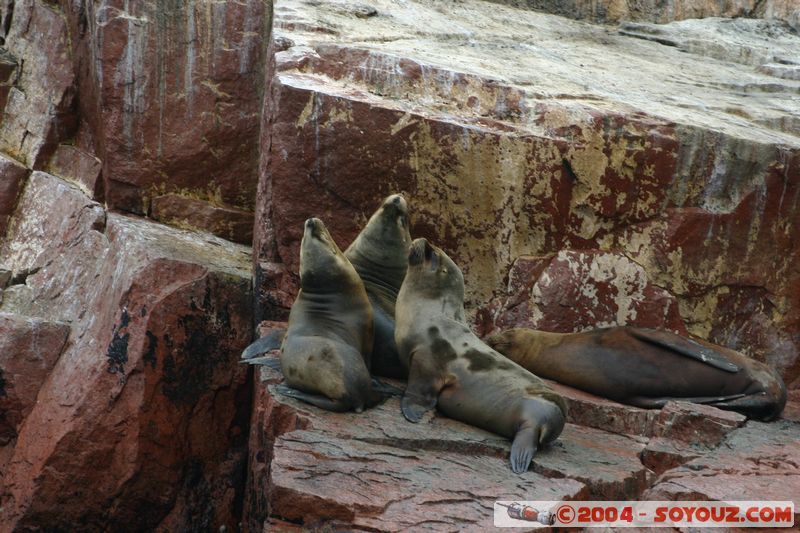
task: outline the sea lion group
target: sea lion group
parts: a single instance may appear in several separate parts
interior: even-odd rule
[[[754,418],[769,419],[779,416],[786,400],[786,388],[776,371],[737,352],[663,331],[629,327],[610,328],[566,335],[515,328],[492,336],[484,343],[467,325],[464,306],[464,278],[460,268],[441,250],[424,239],[410,240],[408,203],[399,193],[388,196],[343,254],[320,219],[306,220],[300,255],[300,290],[292,308],[286,333],[260,339],[247,348],[242,357],[251,362],[269,362],[256,356],[281,344],[280,366],[285,378],[283,393],[328,410],[360,412],[399,391],[376,380],[372,375],[409,380],[401,400],[401,412],[408,421],[419,422],[427,411],[437,408],[445,415],[512,439],[511,468],[516,474],[527,470],[536,450],[559,437],[566,420],[566,403],[539,376],[622,402],[647,408],[662,407],[667,400],[680,399],[740,411]]]

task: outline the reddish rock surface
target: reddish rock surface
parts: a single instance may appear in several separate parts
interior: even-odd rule
[[[5,235],[9,219],[13,213],[17,203],[17,199],[27,177],[29,172],[25,167],[18,162],[0,153],[0,243]]]
[[[791,447],[795,446],[799,425],[788,421],[744,424],[744,416],[710,407],[670,401],[662,410],[647,411],[616,404],[559,385],[555,388],[568,399],[570,421],[556,443],[538,453],[529,472],[518,478],[506,472],[509,444],[505,439],[437,415],[419,424],[409,424],[401,415],[397,398],[360,414],[331,414],[281,395],[274,387],[283,380],[279,371],[257,366],[252,425],[245,524],[250,531],[294,526],[391,531],[415,528],[437,531],[486,527],[492,518],[492,499],[503,498],[536,500],[545,495],[557,499],[697,499],[702,496],[677,491],[669,482],[671,472],[690,477],[701,460],[721,469],[729,462],[756,461],[754,465],[740,467],[727,478],[728,488],[706,495],[711,498],[760,499],[759,486],[750,487],[749,475],[786,476],[786,485],[769,493],[773,499],[790,499],[796,483]],[[607,421],[606,431],[582,424],[583,420],[595,424]],[[714,484],[700,473],[695,484]],[[756,443],[753,427],[763,434]]]
[[[78,123],[75,108],[76,86],[75,74],[69,52],[70,37],[66,22],[57,5],[37,0],[22,2],[7,2],[4,7],[4,24],[11,24],[5,37],[5,46],[19,64],[13,86],[9,91],[0,122],[0,151],[10,155],[32,168],[42,169],[59,142],[73,135]]]
[[[0,109],[4,109],[8,99],[8,95],[15,80],[18,64],[16,58],[3,47],[0,47]]]
[[[16,435],[18,427],[34,406],[38,392],[64,349],[70,330],[69,325],[35,318],[5,313],[0,313],[0,446],[7,445]]]
[[[738,413],[718,409],[714,407],[682,402],[668,402],[659,412],[654,422],[653,436],[641,454],[642,462],[658,474],[703,455],[719,446],[728,434],[742,425],[747,418]]]
[[[228,240],[242,244],[251,245],[253,232],[253,212],[245,211],[217,205],[204,201],[173,194],[154,197],[151,202],[150,216],[155,220],[178,227],[201,229]]]
[[[243,478],[249,411],[248,371],[238,363],[238,355],[251,339],[249,249],[206,235],[190,233],[109,213],[75,187],[51,175],[36,171],[31,177],[1,256],[3,267],[19,274],[20,284],[5,290],[2,310],[70,324],[69,344],[60,356],[55,348],[39,355],[54,366],[41,385],[35,404],[19,425],[13,453],[3,453],[2,532],[42,525],[73,530],[127,529],[136,523],[136,529],[201,530],[236,525],[243,495]],[[19,354],[4,355],[20,365]],[[19,384],[38,377],[30,372]]]
[[[91,154],[72,145],[63,144],[58,146],[49,163],[48,172],[76,184],[90,197],[99,197],[96,192],[101,184],[98,182],[102,165],[101,161]]]
[[[614,433],[644,437],[649,437],[653,435],[655,421],[658,416],[658,411],[643,409],[623,404],[563,385],[549,380],[545,380],[554,390],[565,398],[569,407],[567,415],[569,421],[575,424],[595,428]]]
[[[74,182],[113,209],[148,215],[152,198],[174,193],[208,202],[201,208],[192,202],[168,213],[162,201],[160,213],[163,220],[216,232],[226,238],[249,243],[258,167],[258,142],[272,1],[259,0],[231,3],[208,1],[178,4],[110,2],[49,2],[35,0],[5,3],[2,8],[4,48],[0,49],[0,150],[30,168],[47,171]]]
[[[685,334],[686,330],[679,313],[678,302],[671,294],[653,284],[642,267],[623,254],[598,251],[562,251],[554,256],[540,257],[521,257],[515,261],[509,274],[509,298],[496,313],[496,318],[490,322],[498,329],[519,327],[558,332],[570,332],[607,326],[626,325],[667,329]]]
[[[360,415],[328,413],[276,393],[273,385],[281,380],[280,373],[261,366],[257,371],[251,443],[251,458],[248,485],[247,523],[250,530],[260,530],[268,516],[308,525],[323,523],[344,527],[397,531],[416,527],[433,530],[491,526],[493,502],[498,498],[553,499],[599,498],[604,499],[633,498],[647,487],[650,474],[637,457],[645,445],[632,438],[569,423],[558,442],[536,454],[532,470],[521,476],[511,475],[508,463],[510,443],[505,439],[439,415],[421,424],[411,424],[402,417],[396,397]]]
[[[80,112],[94,142],[87,142],[102,161],[106,200],[112,208],[145,215],[150,199],[165,193],[180,192],[234,208],[253,211],[258,159],[258,138],[266,47],[272,3],[265,0],[247,0],[243,2],[203,2],[181,3],[112,1],[100,4],[87,1],[62,3],[69,26],[81,90]]]
[[[662,474],[651,488],[642,495],[643,499],[662,500],[762,500],[795,501],[795,522],[800,516],[798,505],[800,497],[800,425],[785,420],[768,424],[749,421],[743,428],[733,432],[715,452],[703,456]]]

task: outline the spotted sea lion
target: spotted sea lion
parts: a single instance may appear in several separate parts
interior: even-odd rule
[[[520,328],[505,331],[487,338],[488,344],[510,359],[538,375],[613,400],[644,408],[659,408],[669,400],[681,400],[712,405],[722,409],[734,410],[755,418],[768,420],[778,416],[786,403],[786,388],[780,376],[770,367],[732,350],[700,340],[689,339],[667,331],[626,326],[606,328],[577,333],[560,334]]]
[[[289,388],[282,388],[281,392],[325,409],[335,411],[362,410],[380,401],[381,397],[372,387],[368,364],[373,342],[373,320],[371,306],[362,281],[351,264],[338,247],[320,219],[312,218],[306,221],[300,250],[300,291],[291,309],[286,333],[281,346],[280,365]]]
[[[399,194],[393,194],[386,198],[351,245],[345,250],[345,254],[363,281],[373,309],[374,331],[371,371],[380,376],[405,379],[407,374],[399,359],[394,338],[395,322],[395,302],[406,272],[408,250],[411,242],[407,201]]]
[[[436,407],[445,415],[512,439],[511,454],[511,468],[516,474],[526,471],[537,449],[558,437],[565,423],[566,405],[564,400],[533,374],[505,358],[485,344],[471,331],[466,322],[464,308],[464,278],[458,266],[442,251],[423,239],[417,239],[412,244],[408,258],[408,270],[397,299],[395,336],[401,360],[409,369],[408,385],[401,402],[402,412],[409,421],[418,422],[425,412]]]

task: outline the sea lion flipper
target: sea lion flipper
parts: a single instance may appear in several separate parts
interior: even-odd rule
[[[290,387],[284,384],[276,385],[276,390],[282,394],[305,402],[315,406],[329,411],[338,412],[346,412],[352,409],[351,405],[341,401],[333,400],[325,396],[307,393]]]
[[[515,436],[511,448],[510,459],[512,471],[518,474],[526,472],[529,467],[534,455],[537,450],[535,443],[538,439],[537,435],[538,431],[536,428],[525,428],[519,430]]]
[[[425,414],[436,406],[435,399],[433,402],[421,398],[410,396],[407,394],[403,396],[401,403],[401,411],[406,419],[411,422],[416,423],[420,422]]]
[[[252,343],[242,352],[241,357],[242,360],[249,360],[270,351],[279,349],[280,347],[286,332],[286,328],[281,328],[272,330],[265,336],[258,339]]]
[[[375,377],[372,377],[372,389],[377,392],[384,396],[400,397],[404,394],[404,390],[398,388],[383,382]]]
[[[401,409],[406,419],[412,422],[419,422],[425,413],[435,408],[438,402],[438,396],[443,384],[442,380],[437,377],[438,373],[433,370],[435,366],[429,353],[418,349],[411,355],[408,384],[401,401]]]
[[[254,365],[261,365],[266,366],[278,372],[282,372],[280,358],[269,356],[262,357],[258,357],[246,360],[240,361],[242,363]]]
[[[736,373],[740,370],[739,366],[730,361],[724,354],[691,339],[679,336],[668,331],[645,328],[628,327],[627,331],[637,339],[664,348],[727,372]]]

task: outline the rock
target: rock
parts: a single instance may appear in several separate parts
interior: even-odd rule
[[[775,77],[760,69],[769,52],[791,67],[800,55],[800,38],[778,20],[690,20],[653,27],[640,23],[635,36],[534,11],[469,0],[444,4],[427,0],[372,3],[379,15],[363,20],[342,11],[340,3],[308,5],[300,1],[286,0],[276,12],[274,37],[290,47],[276,54],[261,142],[262,158],[254,240],[259,319],[284,319],[295,290],[302,222],[311,215],[324,218],[338,244],[346,247],[382,196],[401,189],[410,196],[413,235],[438,243],[461,266],[467,281],[466,305],[481,334],[495,327],[495,317],[557,325],[567,330],[637,320],[691,334],[750,355],[777,368],[790,387],[800,379],[800,274],[793,267],[800,259],[799,209],[800,151],[791,99],[800,87],[798,80]],[[509,273],[524,275],[521,257],[549,260],[558,273],[548,307],[527,295],[508,295]],[[582,289],[598,288],[597,300],[562,298],[554,290],[580,278],[593,280]],[[531,314],[505,306],[509,296],[519,296]],[[599,304],[602,316],[591,316],[588,302]],[[537,271],[525,279],[546,288]],[[625,284],[616,286],[609,273],[621,274]]]
[[[643,463],[658,474],[703,455],[717,448],[729,433],[742,425],[747,417],[738,413],[722,410],[709,406],[684,402],[674,402],[670,401],[661,409],[654,423],[653,437],[647,444],[641,455]]]
[[[0,153],[0,242],[1,244],[7,229],[9,220],[14,212],[19,194],[28,176],[29,172],[25,167],[16,161]]]
[[[77,185],[88,196],[93,198],[97,196],[95,192],[100,184],[98,182],[102,165],[101,161],[91,154],[72,145],[60,144],[49,163],[48,172]]]
[[[627,325],[666,329],[685,334],[686,330],[679,313],[677,300],[667,292],[653,284],[642,267],[622,254],[597,251],[562,251],[554,256],[534,258],[522,257],[515,261],[509,274],[509,299],[498,312],[494,327],[501,329],[519,327],[558,332],[571,332],[608,326]]]
[[[84,1],[62,4],[72,37],[71,50],[79,66],[81,95],[79,110],[91,137],[98,140],[96,155],[102,160],[106,202],[114,209],[145,215],[152,198],[172,193],[226,205],[233,209],[252,212],[258,165],[258,133],[260,125],[266,46],[270,35],[271,1],[163,3],[159,2],[129,3],[116,0],[100,4]],[[209,212],[202,210],[196,222],[189,216],[189,224],[201,228]],[[237,226],[241,215],[234,211],[231,223]]]
[[[9,11],[4,22],[10,25],[5,40],[5,46],[19,64],[18,71],[14,84],[9,90],[0,125],[0,150],[20,161],[30,168],[43,168],[59,142],[70,137],[78,126],[74,107],[76,91],[74,70],[69,55],[69,33],[65,21],[56,5],[39,0],[8,3]]]
[[[33,318],[4,313],[0,313],[0,446],[5,445],[16,436],[17,428],[34,406],[38,392],[65,347],[70,331],[69,325]]]
[[[579,425],[594,428],[613,433],[647,438],[653,435],[654,427],[659,411],[638,408],[596,396],[550,380],[544,380],[551,388],[565,399],[568,405],[567,418],[569,422]]]
[[[569,424],[555,444],[536,453],[532,470],[520,476],[511,475],[508,464],[509,442],[498,436],[438,415],[426,422],[412,425],[402,418],[397,397],[361,414],[326,412],[275,393],[274,384],[281,381],[280,373],[267,367],[258,368],[251,438],[251,453],[246,520],[251,529],[260,529],[269,514],[274,518],[310,525],[322,523],[347,529],[370,528],[392,531],[418,527],[435,530],[450,530],[455,527],[484,527],[491,524],[493,502],[498,498],[558,499],[567,498],[634,498],[648,486],[649,472],[637,458],[644,445],[628,437]]]
[[[173,226],[206,231],[225,239],[238,243],[248,245],[252,245],[253,223],[253,212],[218,205],[198,199],[184,197],[176,194],[169,194],[152,198],[150,216],[154,219]]]
[[[800,425],[787,421],[780,421],[767,424],[750,421],[742,428],[734,431],[716,451],[693,460],[677,468],[667,471],[658,478],[653,486],[642,495],[642,499],[661,500],[774,500],[780,501],[793,500],[795,505],[795,521],[797,521],[800,496],[800,451],[797,445],[800,435]]]
[[[649,21],[660,24],[687,19],[714,17],[733,18],[755,16],[761,18],[773,18],[786,21],[792,16],[794,8],[791,0],[734,0],[723,2],[711,0],[651,0],[632,2],[625,0],[489,0],[498,3],[538,10],[563,16],[600,23],[611,23],[626,20]]]
[[[288,326],[288,322],[272,321],[263,321],[258,324],[256,330],[259,338],[264,337],[271,333],[275,331],[281,330],[285,330]]]
[[[7,102],[9,92],[15,80],[17,71],[18,63],[15,57],[3,47],[0,47],[0,109],[4,109]]]
[[[792,390],[788,391],[788,398],[787,403],[781,415],[781,419],[789,420],[800,423],[800,389],[798,390]]]
[[[250,404],[247,368],[238,363],[239,354],[252,337],[249,249],[208,235],[186,232],[108,212],[69,183],[42,172],[34,172],[19,203],[19,213],[0,254],[4,269],[28,273],[14,302],[14,312],[70,324],[73,332],[70,342],[41,386],[34,406],[20,424],[13,454],[4,453],[2,499],[3,531],[39,527],[84,530],[136,528],[174,530],[215,530],[224,525],[233,530],[240,517]]]

